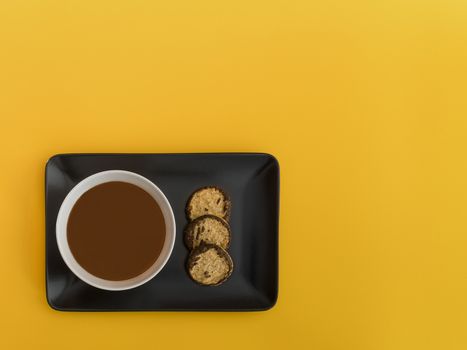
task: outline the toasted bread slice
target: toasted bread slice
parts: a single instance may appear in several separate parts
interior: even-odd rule
[[[203,242],[217,245],[224,249],[227,249],[230,243],[231,232],[228,224],[225,220],[213,215],[205,215],[197,218],[188,224],[185,230],[184,238],[186,246],[191,250],[197,247]]]
[[[230,276],[233,270],[233,262],[229,254],[222,248],[216,245],[203,243],[190,252],[190,254],[187,262],[187,269],[190,276],[194,281],[202,285],[213,286],[219,285],[226,281]]]
[[[227,194],[220,188],[213,186],[201,188],[194,192],[190,197],[187,203],[186,209],[186,213],[189,220],[193,220],[201,216],[209,214],[216,216],[228,221],[230,216],[231,202]]]

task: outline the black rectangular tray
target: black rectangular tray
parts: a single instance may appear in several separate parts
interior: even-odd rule
[[[273,156],[261,153],[194,153],[190,154],[69,154],[55,155],[47,161],[45,181],[46,205],[46,294],[49,305],[56,310],[69,311],[255,311],[270,309],[276,303],[278,292],[278,228],[279,206],[279,164]],[[174,250],[167,264],[157,276],[142,286],[126,291],[106,291],[90,286],[79,279],[68,269],[60,255],[55,238],[55,224],[59,208],[66,195],[78,182],[95,173],[113,169],[128,170],[142,175],[155,183],[165,194],[172,206],[177,226]],[[215,185],[222,188],[230,195],[232,203],[231,220],[232,239],[229,252],[234,262],[234,270],[229,280],[219,286],[212,287],[202,286],[193,282],[186,273],[185,266],[188,251],[183,242],[183,230],[187,223],[185,212],[186,201],[192,192],[201,187]]]

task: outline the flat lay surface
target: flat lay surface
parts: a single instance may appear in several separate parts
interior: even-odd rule
[[[459,0],[317,1],[302,0],[224,1],[20,0],[0,2],[0,238],[0,311],[0,348],[49,349],[117,349],[144,348],[154,344],[161,348],[205,349],[206,344],[197,340],[209,330],[209,344],[222,344],[223,349],[333,349],[344,350],[465,349],[467,345],[467,234],[467,168],[465,159],[467,146],[467,2]],[[48,306],[46,296],[46,235],[44,170],[48,158],[58,153],[191,153],[196,152],[261,152],[273,154],[280,163],[279,296],[274,308],[261,312],[58,312]]]

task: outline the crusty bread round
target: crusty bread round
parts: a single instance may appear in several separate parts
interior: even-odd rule
[[[230,276],[233,270],[233,262],[229,254],[225,250],[218,246],[213,244],[208,244],[203,243],[190,252],[188,259],[187,264],[187,269],[190,276],[194,281],[202,285],[213,286],[219,285],[226,281]]]
[[[227,221],[229,220],[231,205],[230,199],[226,193],[220,188],[213,186],[207,186],[209,187],[204,187],[197,190],[191,195],[187,203],[186,210],[186,214],[189,220],[193,220],[201,216],[209,214],[219,217]]]
[[[195,219],[187,225],[184,236],[184,240],[186,245],[190,250],[195,248],[203,242],[217,245],[224,249],[227,249],[230,243],[230,239],[231,235],[229,225],[225,220],[213,215],[204,215]]]

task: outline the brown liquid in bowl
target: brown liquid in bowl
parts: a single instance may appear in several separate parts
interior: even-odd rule
[[[117,281],[129,279],[138,276],[152,266],[159,256],[165,241],[165,222],[161,209],[155,200],[146,192],[137,186],[123,182],[109,182],[97,186],[84,193],[75,204],[69,216],[67,227],[67,238],[70,249],[74,257],[81,266],[90,273],[103,279]]]

